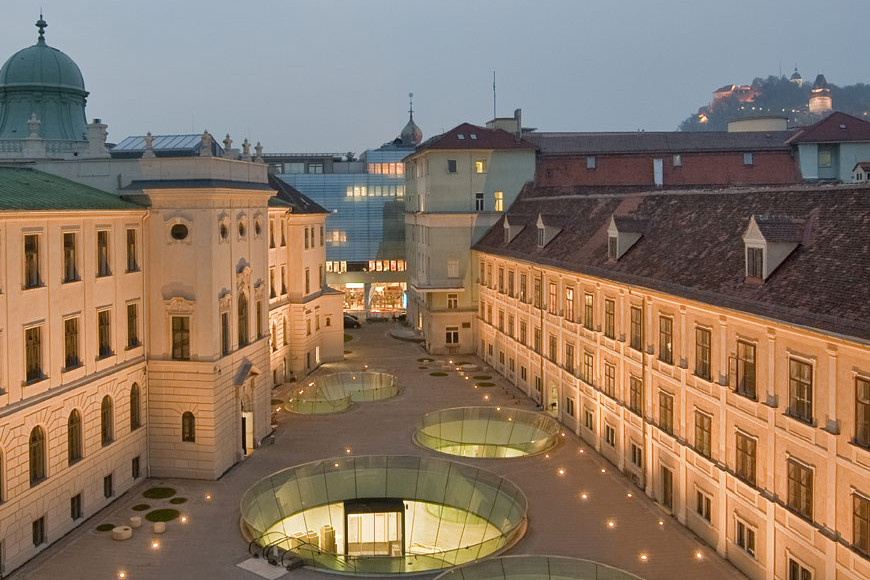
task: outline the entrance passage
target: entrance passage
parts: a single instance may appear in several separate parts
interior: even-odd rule
[[[400,499],[385,499],[363,500],[347,500],[344,507],[346,518],[346,546],[345,553],[350,556],[404,556],[403,532],[404,526],[404,502]]]

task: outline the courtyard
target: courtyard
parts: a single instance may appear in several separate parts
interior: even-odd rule
[[[528,520],[526,532],[504,555],[554,555],[589,559],[629,571],[647,580],[745,578],[742,574],[680,524],[569,431],[546,453],[508,459],[479,459],[447,456],[415,444],[413,437],[418,419],[425,413],[460,406],[486,406],[535,412],[535,403],[471,355],[461,359],[481,366],[493,385],[478,388],[454,371],[442,372],[416,343],[398,340],[390,336],[391,323],[369,323],[348,332],[345,362],[323,366],[314,375],[343,371],[377,370],[396,375],[402,391],[397,396],[386,400],[354,404],[349,410],[337,413],[304,415],[278,411],[276,431],[256,452],[215,481],[180,479],[147,479],[8,577],[16,579],[59,578],[113,579],[122,576],[131,580],[182,578],[188,579],[327,578],[322,572],[306,568],[289,571],[263,566],[263,576],[237,566],[251,559],[240,528],[240,499],[247,489],[263,477],[292,466],[329,458],[374,455],[406,455],[449,459],[494,472],[516,485],[528,500]],[[131,508],[147,503],[150,509],[177,509],[183,517],[168,522],[165,534],[154,534],[150,521],[133,530],[132,539],[113,542],[110,532],[96,531],[101,524],[126,525],[130,517],[145,515]],[[144,498],[142,493],[154,487],[171,488],[180,500]],[[287,384],[275,390],[272,399],[286,401],[301,385]]]

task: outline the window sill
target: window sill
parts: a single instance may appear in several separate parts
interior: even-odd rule
[[[112,274],[110,273],[104,273],[102,274],[98,274],[94,277],[96,277],[96,279],[108,278],[112,277]]]
[[[136,268],[131,269],[127,269],[125,272],[126,274],[137,273],[141,272],[142,271],[141,268],[136,267]]]
[[[47,380],[49,378],[46,376],[41,376],[39,377],[27,380],[23,383],[23,386],[27,387],[32,386],[40,382]]]
[[[62,280],[62,285],[69,285],[78,283],[82,281],[82,279],[78,277],[71,279],[66,279]]]
[[[62,368],[61,371],[62,373],[66,373],[79,369],[83,366],[81,362],[79,360],[75,363]]]
[[[746,393],[740,392],[739,390],[735,390],[734,393],[739,396],[746,399],[754,402],[758,402],[757,394],[755,395],[750,395]]]
[[[133,350],[142,346],[142,343],[137,341],[137,342],[132,344],[128,344],[125,349],[127,351]]]
[[[788,418],[798,422],[809,427],[815,428],[817,425],[812,418],[806,418],[798,416],[787,411],[782,415]]]
[[[101,447],[104,448],[110,446],[113,442],[114,444],[114,439],[108,439],[110,440],[102,441],[101,443]]]
[[[107,352],[101,354],[97,356],[95,360],[97,361],[101,361],[111,357],[116,353],[113,352]]]
[[[22,286],[22,290],[26,291],[45,287],[45,285],[42,281],[37,284],[33,285],[26,285]]]

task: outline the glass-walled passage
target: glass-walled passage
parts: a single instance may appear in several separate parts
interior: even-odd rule
[[[289,550],[302,557],[306,565],[349,574],[401,574],[443,569],[470,562],[505,549],[521,536],[526,526],[526,497],[511,482],[493,473],[443,459],[402,456],[367,456],[327,459],[283,470],[258,482],[244,494],[241,504],[242,517],[252,553],[267,553],[277,557]]]
[[[342,372],[320,375],[303,387],[296,390],[284,407],[289,411],[305,414],[318,414],[338,412],[348,409],[353,403],[386,399],[398,395],[399,385],[395,376],[375,371],[364,371],[362,372]]]

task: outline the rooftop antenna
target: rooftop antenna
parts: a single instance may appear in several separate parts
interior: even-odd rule
[[[496,111],[496,72],[494,69],[493,74],[493,119],[497,118]]]

